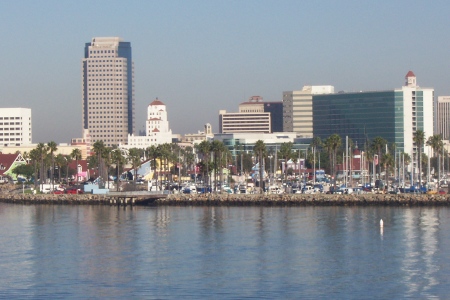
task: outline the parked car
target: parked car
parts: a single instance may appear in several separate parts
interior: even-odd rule
[[[50,193],[52,194],[64,194],[64,191],[62,190],[55,190]]]
[[[83,191],[79,189],[73,188],[68,188],[70,189],[66,189],[65,192],[67,194],[83,194]]]
[[[448,193],[446,191],[441,189],[441,190],[438,191],[438,194],[443,195]]]

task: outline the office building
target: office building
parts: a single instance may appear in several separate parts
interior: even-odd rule
[[[313,95],[320,94],[329,94],[334,93],[334,86],[304,86],[301,91],[287,91],[283,92],[283,132],[294,132],[303,137],[313,137],[313,120],[312,103]]]
[[[30,145],[32,142],[32,130],[31,109],[27,108],[0,108],[0,146],[6,147],[11,146],[15,146]]]
[[[82,63],[82,113],[83,129],[88,129],[93,143],[97,141],[103,141],[106,146],[118,145],[121,143],[127,143],[128,135],[134,133],[135,129],[134,106],[134,68],[132,58],[131,46],[129,42],[125,42],[121,39],[117,37],[101,37],[99,38],[93,38],[91,42],[85,44],[85,54]]]
[[[434,88],[422,88],[416,85],[416,77],[413,72],[409,71],[405,78],[407,83],[401,88],[385,91],[380,91],[345,93],[313,95],[313,129],[314,135],[324,139],[335,133],[339,134],[343,139],[347,136],[352,139],[354,143],[362,147],[367,141],[379,136],[387,140],[389,144],[395,143],[398,149],[413,155],[417,150],[413,141],[413,135],[418,129],[425,131],[425,140],[433,134],[433,110]]]
[[[444,140],[450,140],[450,96],[439,96],[437,99],[436,108],[435,106],[436,111],[435,118],[435,134],[440,134]]]
[[[260,96],[251,96],[247,102],[244,102],[239,105],[239,112],[235,113],[228,113],[224,110],[219,110],[219,127],[220,133],[226,134],[227,133],[270,133],[282,130],[282,102],[262,102],[263,98]]]

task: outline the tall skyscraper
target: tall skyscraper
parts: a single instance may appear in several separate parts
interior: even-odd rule
[[[134,106],[134,65],[132,59],[132,54],[130,42],[123,42],[119,37],[101,37],[99,38],[93,38],[90,43],[86,43],[84,58],[82,61],[82,91],[83,97],[82,102],[83,128],[88,129],[92,142],[103,141],[106,146],[118,145],[127,143],[128,134],[133,134],[135,129]]]

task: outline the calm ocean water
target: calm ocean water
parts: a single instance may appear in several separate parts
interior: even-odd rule
[[[37,298],[41,299],[60,298],[207,299],[398,299],[402,298],[437,299],[450,299],[450,208],[338,207],[135,207],[122,208],[103,206],[29,206],[0,204],[0,298]],[[383,231],[379,225],[379,219],[384,219]]]

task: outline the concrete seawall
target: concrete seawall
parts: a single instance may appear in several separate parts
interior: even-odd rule
[[[369,206],[373,205],[388,206],[450,206],[450,195],[390,194],[333,195],[321,194],[312,195],[298,194],[265,195],[249,194],[232,195],[224,194],[216,194],[194,195],[174,194],[155,201],[150,204],[160,206],[168,205],[189,206],[301,206]],[[67,204],[78,205],[111,205],[111,200],[120,203],[119,198],[110,196],[85,194],[81,195],[74,195],[68,194],[60,195],[0,194],[0,202],[6,203],[25,204],[59,204],[63,205]]]

